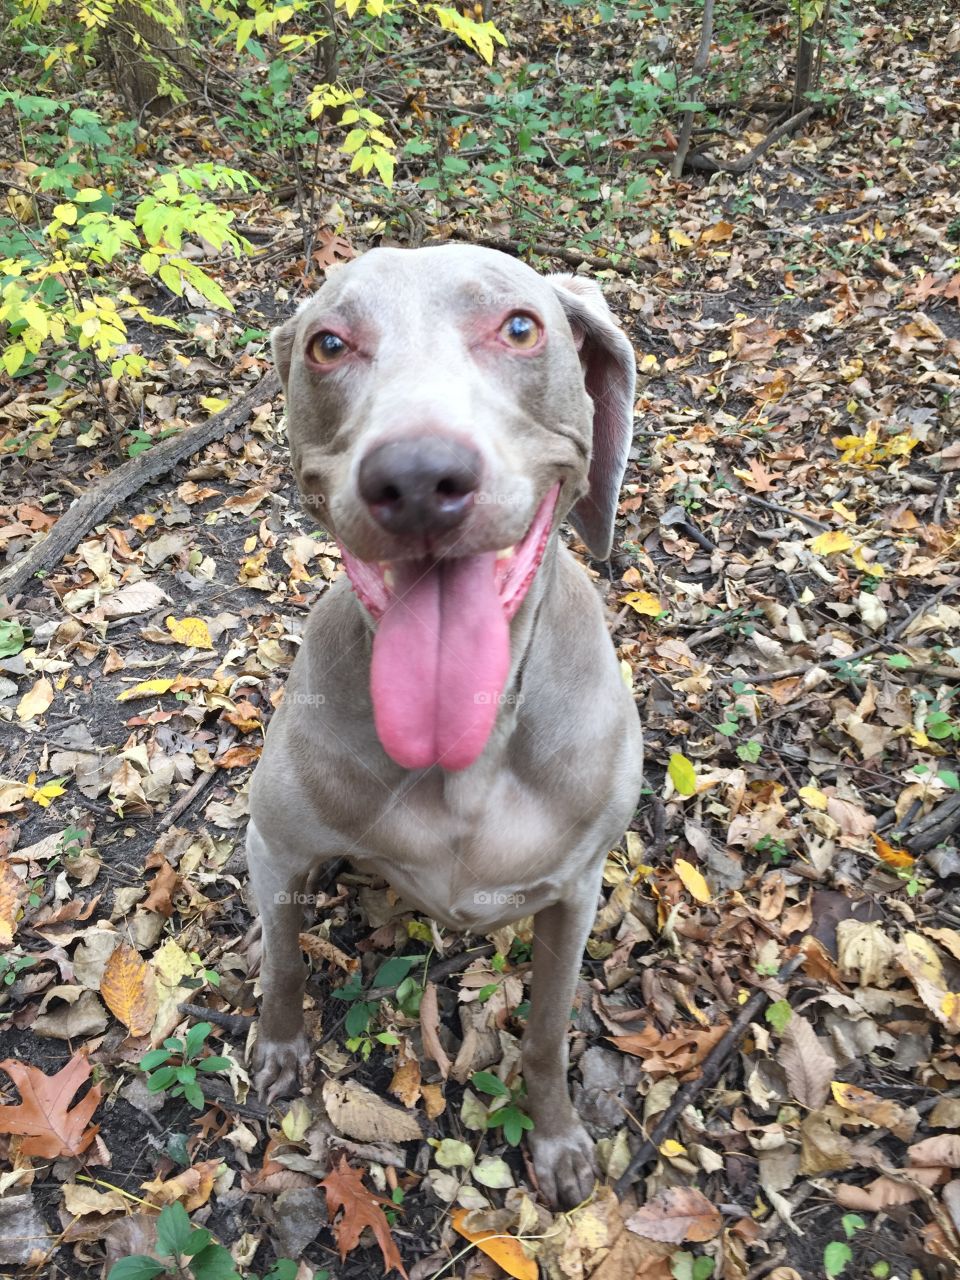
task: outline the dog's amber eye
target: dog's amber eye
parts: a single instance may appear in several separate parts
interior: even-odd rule
[[[337,335],[328,331],[323,331],[313,336],[308,343],[307,354],[316,364],[327,365],[334,363],[347,351],[347,344]]]
[[[506,320],[500,330],[502,338],[511,346],[518,349],[530,349],[536,345],[540,337],[540,327],[534,319],[525,313],[515,313]]]

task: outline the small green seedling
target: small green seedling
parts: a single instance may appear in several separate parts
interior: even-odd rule
[[[824,1271],[828,1280],[833,1280],[842,1274],[853,1259],[853,1252],[848,1241],[852,1240],[858,1231],[866,1228],[866,1221],[859,1214],[845,1214],[841,1220],[846,1237],[846,1241],[832,1241],[824,1248]]]
[[[344,1022],[347,1035],[346,1046],[351,1052],[358,1052],[364,1061],[368,1059],[375,1043],[394,1045],[399,1042],[392,1032],[384,1032],[374,1035],[370,1034],[370,1021],[378,1011],[380,1000],[367,998],[379,989],[393,989],[393,998],[399,1011],[408,1018],[417,1018],[424,985],[409,973],[415,965],[424,962],[425,956],[392,956],[378,968],[368,989],[365,989],[359,970],[352,974],[347,982],[331,993],[333,998],[350,1003]]]
[[[162,1209],[157,1220],[156,1252],[160,1259],[146,1255],[134,1255],[119,1259],[110,1269],[107,1280],[156,1280],[160,1277],[176,1277],[183,1280],[243,1280],[229,1251],[223,1246],[214,1242],[210,1232],[204,1228],[194,1228],[182,1203],[176,1202]],[[294,1280],[298,1270],[297,1263],[286,1257],[277,1261],[262,1280]],[[317,1272],[316,1280],[328,1277],[328,1272]],[[248,1273],[247,1280],[259,1280],[253,1273]]]
[[[152,1093],[169,1090],[171,1097],[183,1096],[196,1109],[203,1110],[205,1099],[197,1081],[198,1072],[213,1073],[229,1070],[232,1064],[227,1057],[213,1055],[202,1058],[201,1053],[206,1039],[212,1030],[211,1023],[201,1022],[191,1027],[184,1038],[172,1037],[165,1039],[163,1048],[148,1052],[141,1060],[140,1067],[147,1075],[147,1088]],[[170,1059],[180,1059],[174,1063]]]
[[[534,1129],[533,1121],[517,1104],[524,1090],[522,1083],[512,1089],[507,1086],[496,1076],[489,1072],[479,1071],[474,1074],[471,1079],[475,1089],[491,1097],[495,1100],[487,1116],[487,1128],[501,1127],[506,1141],[512,1146],[518,1146],[522,1138],[523,1132]]]

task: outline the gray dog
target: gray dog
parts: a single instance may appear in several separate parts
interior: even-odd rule
[[[546,1200],[570,1207],[590,1194],[594,1179],[593,1147],[572,1106],[567,1087],[567,1028],[584,946],[595,915],[604,859],[632,816],[642,783],[642,738],[637,710],[620,674],[595,590],[556,534],[567,517],[598,559],[609,556],[619,491],[631,438],[635,372],[634,354],[594,283],[575,276],[544,277],[505,254],[475,247],[445,246],[414,250],[376,249],[341,269],[272,336],[275,360],[286,391],[292,465],[305,502],[341,545],[346,571],[315,607],[252,782],[247,843],[250,875],[262,922],[262,1010],[255,1054],[256,1086],[269,1100],[290,1091],[309,1055],[302,1010],[305,969],[298,938],[303,887],[320,862],[346,855],[360,868],[383,877],[414,907],[450,928],[483,933],[523,916],[535,914],[531,1009],[523,1047],[533,1158]]]

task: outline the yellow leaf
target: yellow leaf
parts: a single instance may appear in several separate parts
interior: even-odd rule
[[[54,700],[54,690],[51,681],[45,677],[41,677],[21,699],[17,707],[17,717],[22,723],[32,720],[46,711]]]
[[[711,902],[712,896],[708,885],[702,873],[690,863],[683,859],[678,859],[674,865],[674,869],[686,889],[698,902],[705,904]]]
[[[686,1148],[680,1143],[672,1139],[666,1139],[659,1149],[661,1154],[667,1158],[676,1158],[687,1154]]]
[[[154,954],[153,965],[162,982],[169,987],[179,986],[183,978],[192,978],[196,967],[181,947],[171,938],[167,938]]]
[[[874,577],[879,578],[885,576],[885,569],[883,565],[879,563],[866,561],[862,549],[859,545],[855,545],[852,552],[852,559],[855,566],[859,571],[867,573]]]
[[[527,1256],[519,1240],[515,1237],[490,1231],[472,1232],[462,1225],[471,1212],[462,1208],[455,1211],[452,1218],[454,1229],[463,1237],[475,1245],[495,1262],[515,1280],[538,1280],[538,1266],[535,1260]]]
[[[955,1023],[960,1020],[960,993],[946,992],[941,1001],[941,1010],[946,1020]]]
[[[199,402],[203,408],[207,409],[210,413],[214,414],[218,413],[228,405],[229,401],[213,397],[200,397]]]
[[[31,799],[42,808],[48,808],[54,799],[64,794],[66,789],[62,784],[63,779],[53,780],[34,790]]]
[[[621,597],[621,602],[627,604],[637,613],[646,616],[656,617],[664,611],[664,606],[660,599],[652,593],[642,590],[628,593]]]
[[[830,530],[812,539],[810,543],[810,548],[816,555],[827,555],[849,550],[853,543],[849,535],[843,530]]]
[[[675,753],[671,755],[668,767],[668,772],[675,788],[680,795],[690,796],[696,793],[696,772],[693,763],[680,753]]]
[[[117,701],[128,701],[143,697],[148,697],[166,693],[174,683],[174,679],[166,678],[156,678],[140,682],[127,689],[117,697]]]
[[[826,811],[828,804],[828,798],[824,793],[814,786],[807,786],[799,789],[798,795],[807,806],[815,810]]]
[[[73,225],[77,219],[77,211],[75,206],[71,203],[55,204],[53,212],[55,217],[62,223],[66,225]]]
[[[153,1027],[158,1005],[155,976],[148,962],[144,961],[129,943],[123,941],[111,954],[104,969],[100,987],[100,993],[106,1005],[118,1020],[136,1037],[146,1035]]]
[[[207,623],[202,619],[194,617],[187,617],[179,620],[171,615],[165,619],[167,628],[178,643],[200,649],[212,649],[213,645]]]
[[[728,357],[728,352],[724,349],[717,349],[709,353],[708,362],[713,363],[719,363],[725,361]]]
[[[912,868],[914,864],[914,858],[905,850],[897,848],[891,845],[874,831],[873,836],[877,854],[881,861],[895,868]]]
[[[688,248],[693,246],[693,241],[684,232],[672,227],[669,231],[669,238],[674,247]]]

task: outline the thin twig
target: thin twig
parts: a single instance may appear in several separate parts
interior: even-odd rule
[[[643,1168],[658,1155],[659,1148],[680,1115],[704,1090],[713,1086],[719,1078],[724,1067],[749,1026],[765,1003],[774,998],[764,989],[758,989],[741,1009],[722,1038],[706,1058],[700,1076],[681,1087],[648,1138],[643,1143],[614,1187],[617,1196],[622,1198],[638,1178]],[[780,968],[775,980],[778,984],[786,983],[804,962],[805,954],[800,952]]]

